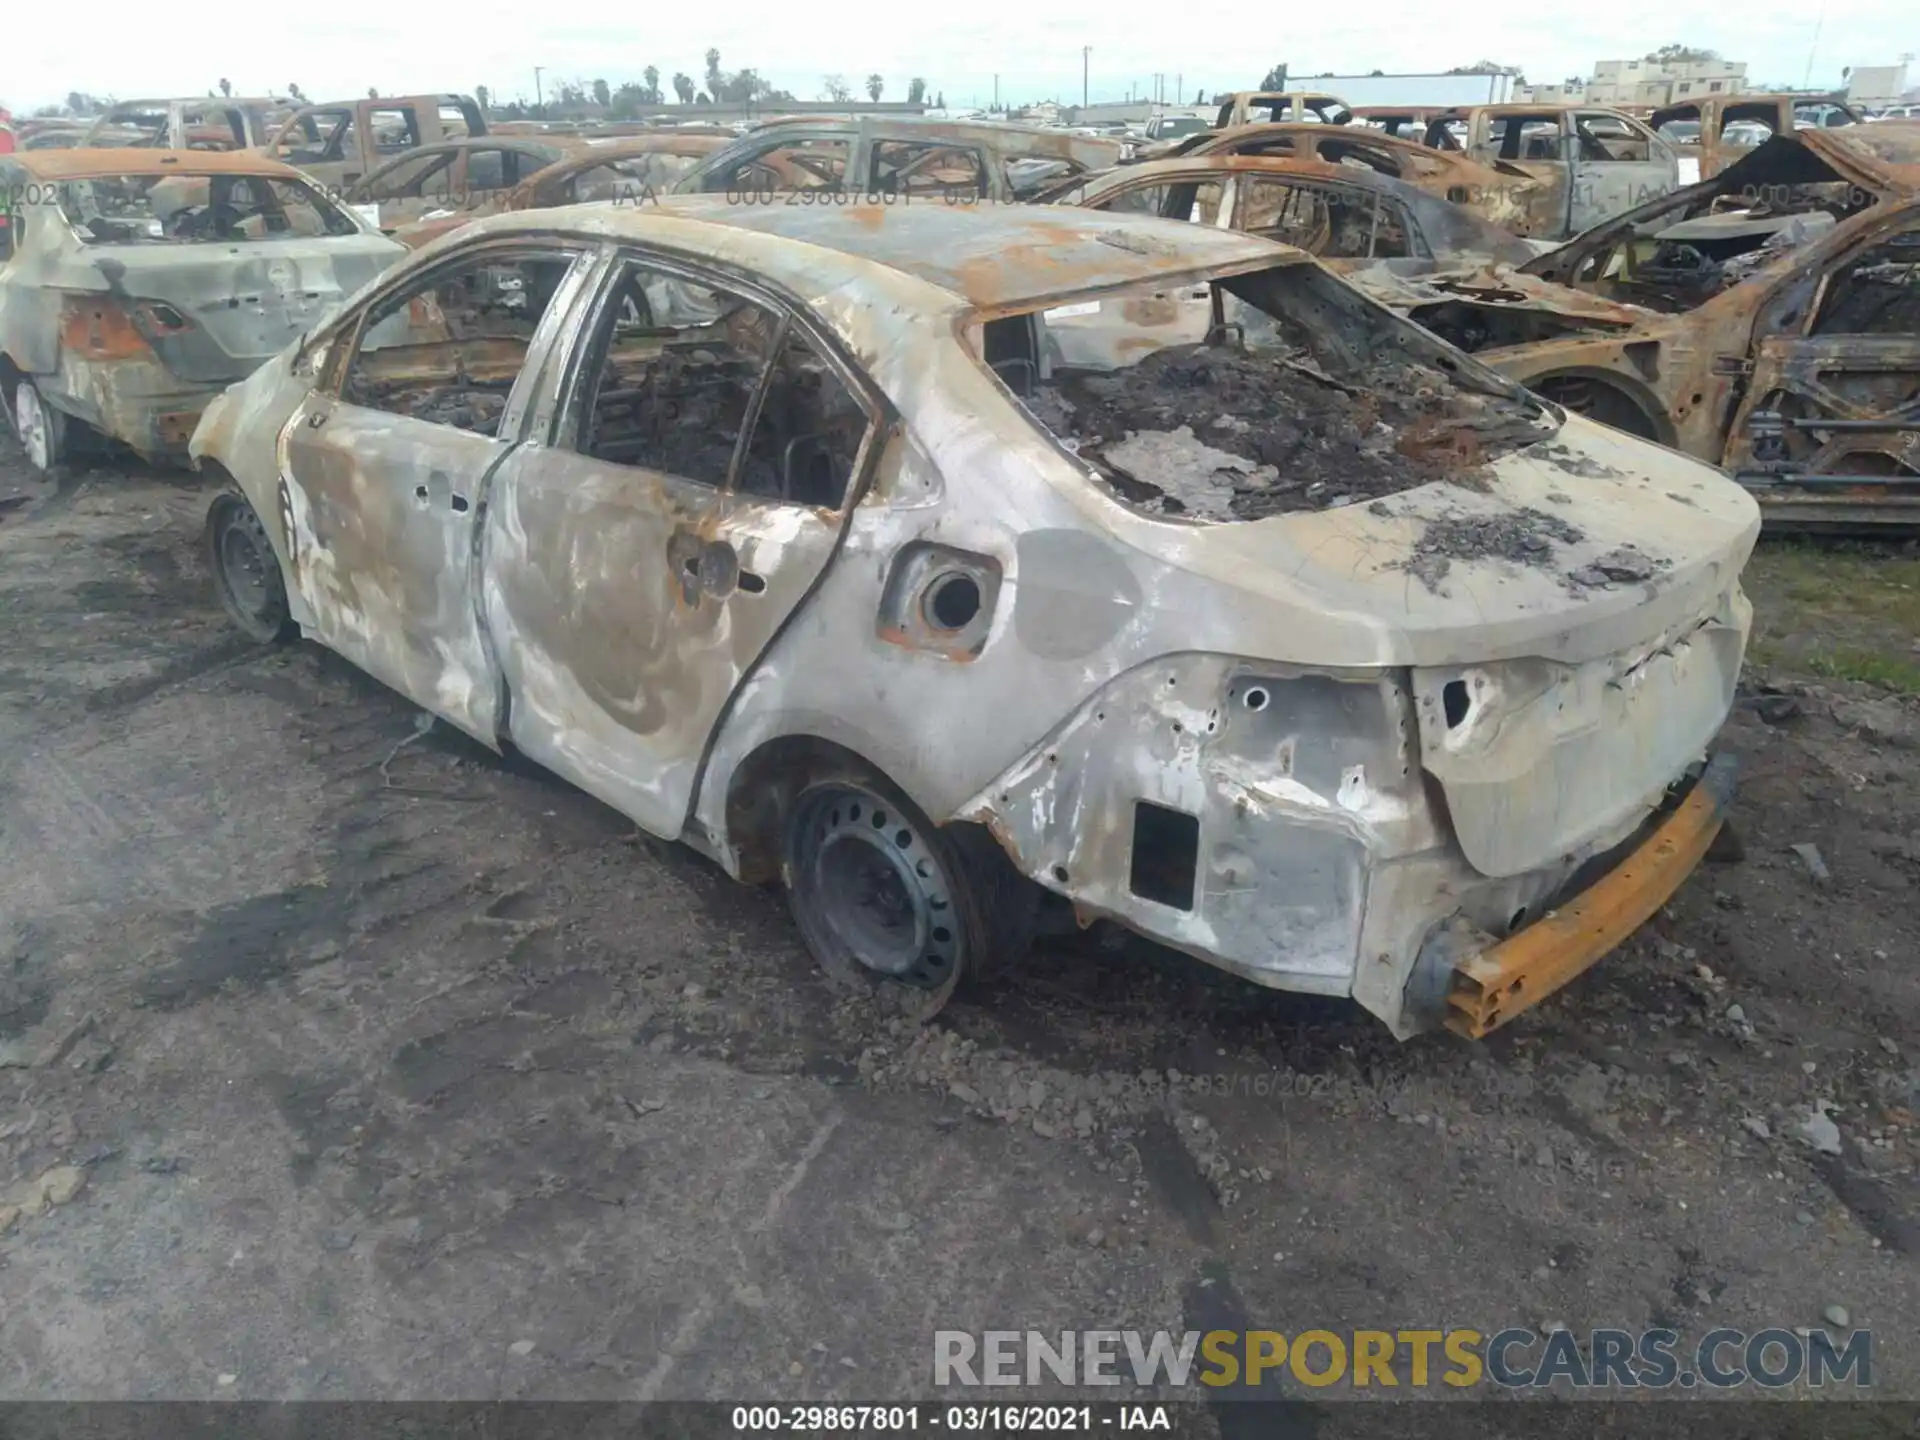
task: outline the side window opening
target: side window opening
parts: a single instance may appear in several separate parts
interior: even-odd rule
[[[987,193],[987,176],[979,153],[969,148],[919,142],[882,140],[872,145],[868,191],[879,194],[915,196],[978,197]]]
[[[1134,187],[1120,192],[1093,208],[1114,213],[1143,214],[1210,225],[1216,223],[1222,198],[1222,185],[1216,181],[1171,181]]]
[[[789,327],[773,361],[744,454],[736,488],[743,494],[838,510],[844,503],[870,422],[867,412],[832,365],[820,356],[797,328]]]
[[[374,152],[383,155],[396,155],[421,143],[417,116],[410,108],[375,109],[368,114]]]
[[[511,392],[521,372],[535,330],[575,257],[569,254],[545,253],[531,256],[499,255],[473,259],[435,276],[425,286],[389,299],[365,319],[356,351],[342,380],[341,395],[345,403],[496,437]]]
[[[702,188],[709,193],[749,190],[836,190],[842,187],[849,158],[850,144],[845,138],[828,137],[815,139],[773,141],[728,165],[720,167],[707,177]]]
[[[778,338],[781,317],[740,296],[630,261],[616,281],[576,393],[571,448],[594,459],[658,472],[718,488],[727,485],[735,451]]]
[[[1834,276],[1812,331],[1814,335],[1909,336],[1920,329],[1920,230],[1908,230],[1877,244]]]
[[[510,183],[509,174],[515,156],[498,149],[470,150],[467,155],[466,189],[470,192],[500,189]]]

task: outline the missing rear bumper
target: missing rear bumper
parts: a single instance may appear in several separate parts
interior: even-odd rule
[[[1565,986],[1613,951],[1675,893],[1700,862],[1723,825],[1734,787],[1735,759],[1729,754],[1714,755],[1694,782],[1616,865],[1569,901],[1505,939],[1450,959],[1451,983],[1446,998],[1445,1026],[1468,1038],[1480,1039]]]

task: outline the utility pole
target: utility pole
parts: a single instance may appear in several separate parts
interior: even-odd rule
[[[1183,73],[1176,72],[1176,83],[1174,89],[1174,103],[1177,105],[1183,103],[1180,97],[1184,95],[1183,78]]]
[[[990,113],[999,111],[999,97],[1000,93],[999,86],[999,76],[997,72],[993,78],[993,102]]]
[[[536,108],[543,110],[543,101],[541,85],[541,77],[544,67],[540,66],[534,66],[533,71],[536,84]]]
[[[1090,46],[1083,46],[1083,86],[1082,107],[1086,107],[1088,103],[1088,83]]]

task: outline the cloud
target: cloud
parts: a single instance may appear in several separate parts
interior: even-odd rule
[[[720,48],[724,68],[751,66],[804,99],[820,94],[823,74],[886,76],[888,96],[903,96],[909,76],[923,76],[952,101],[989,98],[996,73],[1004,99],[1080,98],[1082,46],[1092,46],[1088,89],[1095,100],[1150,92],[1157,71],[1189,92],[1251,87],[1271,64],[1285,60],[1296,74],[1434,71],[1484,58],[1519,66],[1535,81],[1587,73],[1598,58],[1630,58],[1669,42],[1708,46],[1747,63],[1754,79],[1799,82],[1806,72],[1817,12],[1805,5],[1703,7],[1682,20],[1669,3],[1627,0],[1602,8],[1563,7],[1544,25],[1539,11],[1481,0],[1384,0],[1349,24],[1338,11],[1276,11],[1269,0],[1221,0],[1197,13],[1172,12],[1161,0],[1116,0],[1082,11],[995,0],[954,13],[898,7],[860,12],[808,4],[739,0],[725,7],[648,7],[643,16],[624,0],[568,0],[562,16],[548,20],[526,5],[473,0],[454,11],[406,5],[376,18],[347,19],[300,8],[199,6],[188,23],[170,15],[161,25],[146,0],[91,0],[85,24],[114,44],[79,44],[71,13],[40,0],[9,5],[0,50],[0,99],[19,109],[61,100],[71,89],[129,97],[204,92],[224,76],[242,93],[281,92],[293,81],[314,97],[487,87],[502,98],[533,92],[535,64],[551,79],[637,79],[648,64],[699,77],[708,46]],[[1884,0],[1827,0],[1812,81],[1837,87],[1842,66],[1887,63],[1898,13]]]

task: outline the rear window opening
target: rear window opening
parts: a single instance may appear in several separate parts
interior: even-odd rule
[[[1316,266],[1292,264],[1221,282],[1218,297],[1205,285],[1054,306],[1039,315],[997,319],[981,335],[982,356],[1041,424],[1119,498],[1142,513],[1212,522],[1242,521],[1371,501],[1439,480],[1481,488],[1493,458],[1554,433],[1555,420],[1521,390],[1361,298]]]

